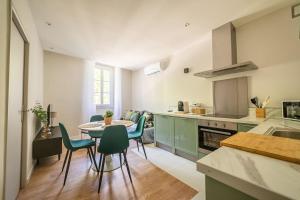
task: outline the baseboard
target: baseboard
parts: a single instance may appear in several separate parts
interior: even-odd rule
[[[33,160],[33,163],[31,169],[29,171],[28,175],[26,177],[26,181],[25,186],[26,186],[31,178],[33,172],[37,162],[36,160]]]

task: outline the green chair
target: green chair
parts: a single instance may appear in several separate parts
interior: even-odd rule
[[[125,152],[126,150],[129,146],[129,143],[126,126],[122,125],[117,125],[115,126],[109,126],[104,129],[104,133],[101,139],[100,144],[97,149],[100,154],[99,165],[100,172],[101,172],[99,180],[98,192],[99,194],[103,175],[105,160],[105,156],[113,154],[122,153],[124,157],[124,159],[129,177],[132,184],[132,180],[128,164],[127,159]]]
[[[136,130],[128,133],[128,136],[129,140],[134,139],[132,140],[136,140],[138,150],[139,152],[139,146],[138,142],[140,142],[142,146],[146,160],[147,158],[147,157],[144,146],[142,138],[144,131],[144,127],[146,119],[146,117],[145,116],[141,116],[137,124]]]
[[[93,115],[92,117],[91,115],[90,122],[100,121],[103,121],[104,119],[105,118],[101,115]]]
[[[91,115],[90,122],[103,121],[104,119],[105,118],[101,115],[93,115],[92,117]],[[88,132],[88,133],[90,136],[91,138],[92,136],[91,137],[91,133],[93,136],[93,134],[97,136],[98,131],[97,133],[96,131],[94,132],[90,132],[92,133]],[[81,140],[82,138],[82,133],[86,133],[86,131],[81,131]],[[95,137],[93,137],[93,138],[97,138]]]
[[[96,147],[97,139],[102,137],[103,133],[103,131],[88,131],[88,134],[90,137],[95,139],[94,154],[95,156],[96,154]],[[103,121],[104,119],[105,118],[101,115],[93,115],[92,117],[91,115],[90,122]]]
[[[62,171],[63,172],[66,162],[67,158],[68,159],[67,168],[65,174],[64,180],[64,184],[62,185],[66,185],[65,184],[67,177],[72,156],[72,153],[77,150],[86,148],[88,152],[91,162],[95,164],[97,171],[99,171],[97,167],[97,166],[92,148],[95,144],[95,142],[94,141],[89,139],[77,140],[70,140],[68,133],[64,125],[60,123],[59,124],[59,125],[61,132],[64,145],[66,147],[67,151],[64,161]]]

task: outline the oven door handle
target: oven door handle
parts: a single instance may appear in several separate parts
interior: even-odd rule
[[[201,131],[203,131],[215,133],[225,135],[230,136],[233,135],[229,132],[227,132],[215,130],[203,128],[200,128]]]

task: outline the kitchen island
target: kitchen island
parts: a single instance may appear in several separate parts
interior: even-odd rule
[[[264,199],[269,200],[296,199],[300,199],[300,165],[293,163],[272,158],[227,147],[222,147],[217,150],[204,157],[197,161],[197,169],[206,175],[206,200],[219,199]],[[300,123],[298,122],[278,119],[268,119],[249,131],[250,133],[267,134],[271,128],[289,128],[300,129]]]

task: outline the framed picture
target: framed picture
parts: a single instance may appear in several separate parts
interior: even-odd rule
[[[291,7],[292,11],[292,18],[295,18],[300,16],[300,3],[297,4]]]

